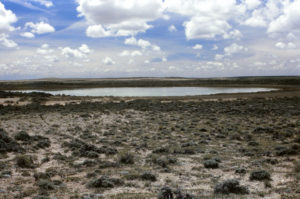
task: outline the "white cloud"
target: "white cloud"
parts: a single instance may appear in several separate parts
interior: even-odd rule
[[[136,0],[93,0],[77,0],[78,5],[77,10],[81,16],[85,17],[90,25],[87,30],[87,36],[94,37],[124,36],[131,36],[147,30],[152,27],[152,26],[147,23],[157,19],[163,16],[163,1],[159,0],[142,0],[144,1]]]
[[[88,46],[89,45],[83,44],[79,47],[79,49],[80,51],[86,54],[89,54],[91,51]]]
[[[150,43],[149,41],[141,39],[137,40],[135,37],[131,37],[126,39],[125,38],[124,44],[129,45],[138,46],[142,48],[143,49],[151,48],[154,51],[160,51],[160,47],[156,45]]]
[[[176,66],[170,66],[169,65],[168,70],[176,70],[177,69]]]
[[[39,7],[36,6],[32,3],[37,3],[48,8],[53,7],[54,5],[52,1],[48,0],[8,0],[6,1],[10,1],[18,4],[30,9],[35,10],[44,11]]]
[[[215,60],[217,60],[218,61],[223,59],[224,57],[224,55],[218,54],[215,55]]]
[[[198,0],[200,1],[192,0],[165,0],[165,4],[167,12],[173,12],[190,18],[189,21],[184,22],[185,32],[186,37],[188,40],[195,39],[213,39],[218,36],[223,36],[227,34],[232,31],[232,27],[228,21],[235,21],[239,20],[239,16],[245,12],[245,6],[240,5],[234,0]]]
[[[52,1],[44,0],[31,0],[31,1],[40,3],[42,5],[48,8],[54,6]]]
[[[283,42],[277,42],[275,45],[276,48],[283,49],[295,49],[296,48],[296,44],[295,44],[292,42],[285,43]]]
[[[185,31],[186,36],[188,40],[195,39],[212,39],[214,38],[218,35],[224,35],[228,32],[227,31],[231,29],[231,25],[228,24],[226,20],[220,19],[216,19],[209,17],[195,16],[197,17],[193,17],[190,21],[184,23]]]
[[[133,64],[135,61],[136,60],[130,59],[128,62],[128,64]]]
[[[198,44],[197,44],[192,48],[196,50],[200,50],[204,47],[202,45]]]
[[[148,41],[142,39],[136,40],[136,38],[133,37],[125,39],[125,42],[123,42],[127,45],[131,45],[138,46],[144,49],[151,46],[151,43]]]
[[[254,10],[252,13],[251,17],[247,19],[246,20],[243,24],[248,26],[255,27],[265,27],[267,26],[267,22],[264,15],[263,16],[262,10]]]
[[[218,46],[214,44],[212,48],[212,50],[218,50],[220,48]]]
[[[142,56],[142,53],[139,51],[133,51],[131,54],[132,57],[138,56]]]
[[[255,9],[256,8],[261,5],[262,2],[259,0],[245,0],[245,3],[248,9],[251,10]]]
[[[152,45],[152,50],[155,51],[160,51],[162,49],[160,47],[156,45]]]
[[[152,45],[151,44],[149,41],[148,41],[141,39],[139,39],[137,43],[137,45],[144,49]]]
[[[141,52],[137,50],[131,52],[127,50],[122,51],[119,55],[119,56],[123,57],[128,56],[134,57],[138,56],[142,56],[143,55],[142,52]]]
[[[224,48],[224,52],[226,56],[231,56],[231,55],[240,53],[247,52],[248,50],[248,49],[241,45],[239,45],[235,43],[233,43],[233,44],[229,46]]]
[[[15,30],[15,28],[11,25],[17,21],[17,18],[15,14],[10,10],[6,10],[3,4],[0,1],[0,34],[2,33],[6,33]]]
[[[80,58],[86,58],[86,55],[80,51],[76,49],[73,49],[69,47],[66,47],[61,50],[62,51],[62,55],[66,56],[68,58],[73,58],[71,57]]]
[[[168,30],[170,31],[168,32],[176,32],[177,30],[177,29],[174,25],[170,25],[172,26],[169,26]]]
[[[251,3],[246,1],[246,6],[247,4],[248,9],[253,9],[254,6],[256,8],[250,12],[250,16],[246,17],[244,22],[241,24],[247,25],[253,27],[263,27],[267,28],[267,32],[271,35],[275,33],[286,33],[295,31],[300,30],[300,11],[299,13],[300,1],[298,0],[285,0],[281,1],[275,0],[269,0],[263,3],[263,7],[261,0],[259,3],[255,0]],[[253,3],[253,7],[249,5]]]
[[[37,49],[37,53],[43,55],[45,55],[53,53],[54,50],[49,48],[49,45],[48,44],[44,44],[39,48]]]
[[[61,48],[60,47],[61,51],[61,54],[68,58],[78,58],[80,59],[87,58],[87,56],[91,51],[87,45],[85,44],[81,45],[78,49],[73,49],[69,47]]]
[[[19,45],[12,40],[7,39],[10,37],[6,34],[2,33],[1,35],[0,33],[0,44],[1,44],[6,47],[9,48],[14,48],[18,46]]]
[[[292,43],[294,42],[289,42],[287,46],[288,46],[289,49],[295,49],[296,48],[296,44]]]
[[[108,31],[104,30],[105,29],[101,26],[103,25],[92,25],[88,27],[86,31],[86,34],[88,37],[97,38],[112,36],[110,35],[113,34]]]
[[[109,57],[105,57],[102,61],[105,65],[114,65],[116,62],[112,60],[113,59]]]
[[[224,39],[233,39],[240,40],[243,36],[243,35],[240,31],[235,29],[236,30],[233,30],[228,33],[226,33],[223,35]]]
[[[126,50],[125,50],[121,52],[120,55],[122,57],[131,55],[130,54],[130,52]]]
[[[292,33],[288,33],[287,36],[288,41],[289,40],[293,40],[297,39],[295,35]]]
[[[31,32],[35,34],[43,34],[48,33],[55,32],[55,28],[49,24],[48,24],[44,22],[35,23],[31,22],[28,22],[25,24],[25,28],[31,28]]]
[[[21,33],[20,36],[27,38],[34,38],[35,36],[33,33],[29,32],[23,32],[25,33]]]
[[[300,5],[300,1],[298,0],[294,0],[296,1],[285,1],[282,3],[284,7],[283,8],[281,14],[273,20],[271,22],[268,28],[268,33],[281,32],[288,32],[292,30],[299,30],[300,28],[300,10],[299,12]]]
[[[283,49],[286,47],[286,44],[282,42],[278,42],[274,45],[278,48]]]

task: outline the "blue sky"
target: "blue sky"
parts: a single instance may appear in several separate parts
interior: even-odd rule
[[[163,77],[167,76],[198,77],[246,76],[257,75],[300,75],[300,44],[299,40],[300,32],[300,0],[225,0],[117,0],[66,0],[62,1],[46,0],[0,0],[0,80],[54,77],[125,77],[146,76]]]

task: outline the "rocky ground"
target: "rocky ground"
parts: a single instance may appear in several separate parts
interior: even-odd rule
[[[300,198],[300,161],[299,157],[300,147],[300,97],[253,98],[218,100],[206,100],[195,98],[191,100],[181,99],[133,99],[129,100],[107,99],[81,102],[72,98],[73,102],[62,105],[47,101],[47,96],[32,97],[30,103],[26,97],[6,96],[0,106],[0,198],[6,199],[15,198],[31,198],[42,199],[46,198],[87,199],[91,198],[136,199],[150,198],[167,199],[214,198],[282,198],[287,199]]]

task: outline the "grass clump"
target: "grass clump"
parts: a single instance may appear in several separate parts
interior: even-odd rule
[[[17,165],[22,168],[33,168],[35,167],[34,162],[32,156],[26,155],[18,155],[16,158]]]
[[[250,179],[251,181],[255,180],[258,181],[271,180],[271,175],[269,174],[270,173],[264,170],[256,170],[258,171],[253,171],[250,175]]]
[[[127,152],[119,154],[118,161],[119,163],[124,164],[134,164],[134,158],[133,154],[129,153],[130,152]]]

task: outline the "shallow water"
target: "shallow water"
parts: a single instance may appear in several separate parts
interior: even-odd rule
[[[137,97],[170,96],[186,96],[207,95],[225,93],[250,93],[271,91],[277,89],[263,88],[234,88],[212,87],[145,87],[147,88],[141,87],[127,87],[125,88],[93,88],[85,89],[63,90],[55,91],[35,90],[31,90],[21,91],[26,93],[31,92],[42,92],[49,93],[55,95],[59,95],[84,96],[105,96],[126,97]]]

